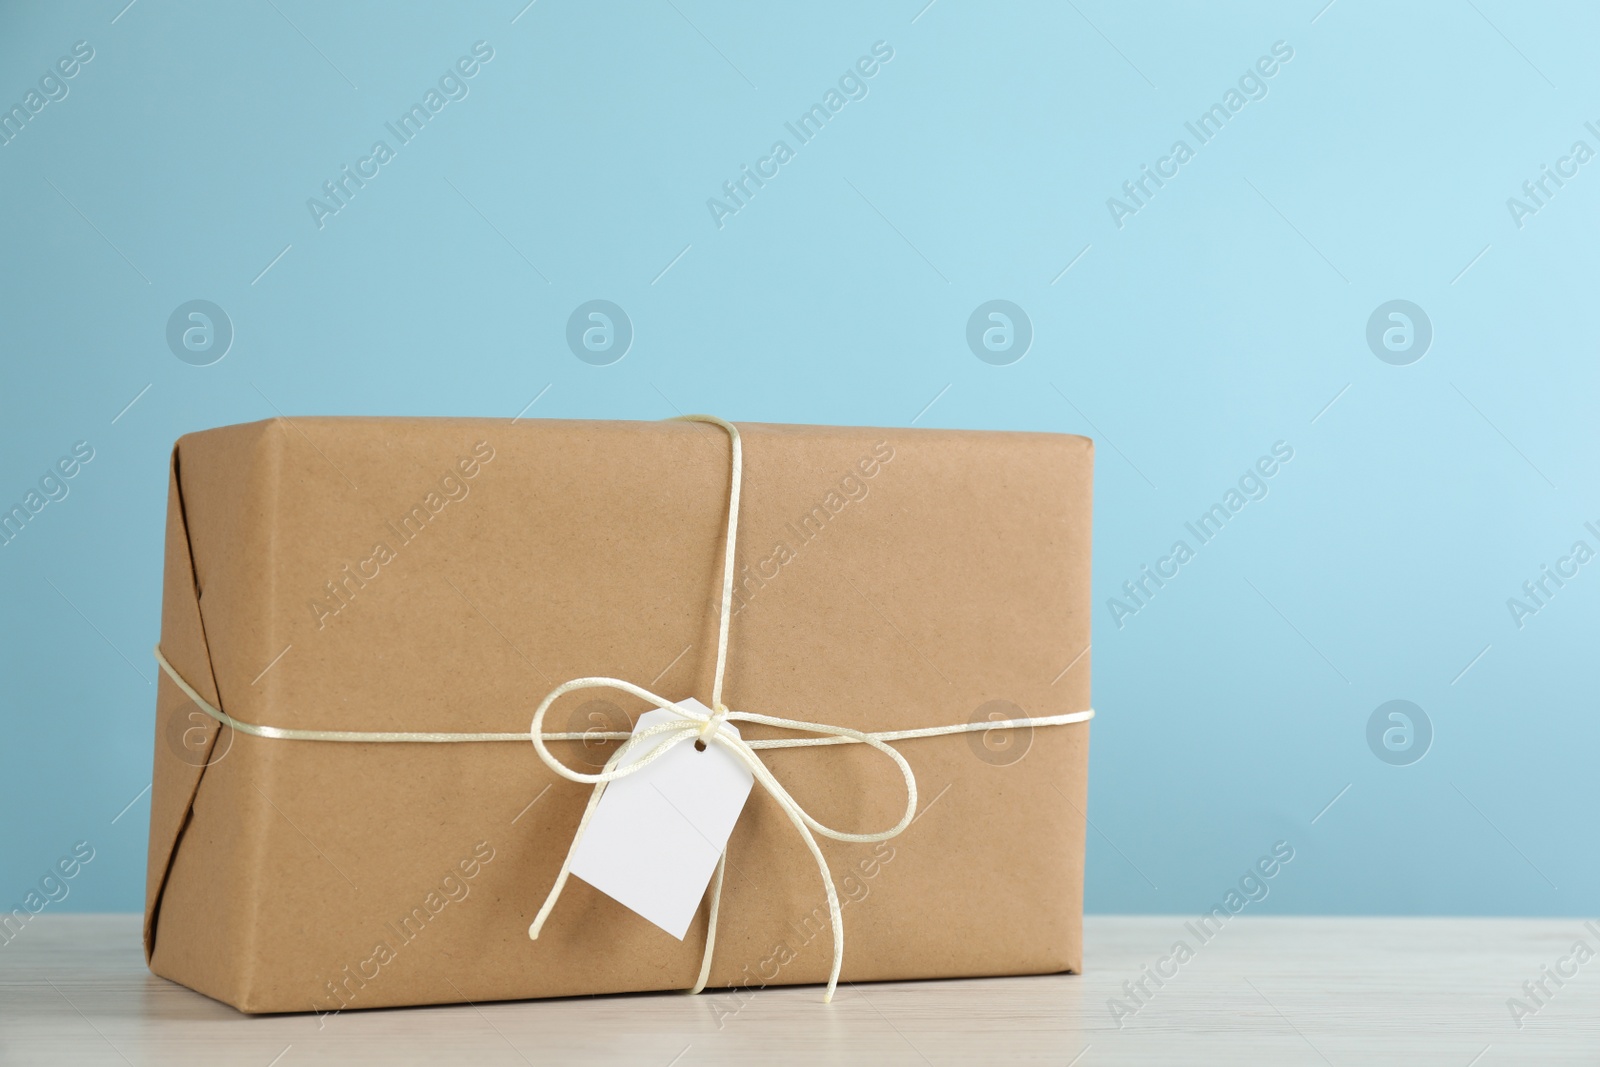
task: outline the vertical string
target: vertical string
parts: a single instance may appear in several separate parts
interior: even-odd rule
[[[711,703],[712,713],[699,733],[697,744],[703,746],[708,735],[716,731],[729,710],[722,699],[730,630],[739,505],[742,481],[742,446],[739,431],[732,423],[712,415],[685,415],[681,420],[717,425],[726,431],[730,437],[731,459],[729,510],[725,538],[718,640]],[[711,969],[726,861],[726,846],[719,857],[711,890],[706,940],[700,970],[695,983],[688,992],[693,996],[704,989]]]
[[[734,425],[716,416],[696,414],[679,416],[676,421],[700,422],[719,426],[728,433],[731,443],[731,468],[728,523],[726,529],[718,641],[711,704],[713,715],[701,733],[703,740],[729,712],[722,700],[728,648],[734,578],[738,516],[742,479],[742,446],[739,432]]]

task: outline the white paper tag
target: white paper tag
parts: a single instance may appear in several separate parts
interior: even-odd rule
[[[691,741],[684,741],[640,771],[608,784],[575,851],[570,871],[577,876],[682,941],[706,891],[718,861],[753,786],[753,775],[743,762],[719,744],[710,744],[700,752]],[[637,744],[623,765],[635,763],[672,735],[664,732]],[[634,732],[683,716],[657,708],[640,716]],[[708,716],[711,711],[692,697],[677,705]],[[724,721],[719,729],[740,736],[732,724]]]

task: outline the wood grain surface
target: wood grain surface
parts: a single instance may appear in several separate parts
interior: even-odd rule
[[[1201,945],[1178,916],[1086,918],[1086,975],[842,986],[834,1004],[824,1006],[817,986],[733,994],[619,996],[314,1015],[249,1017],[148,973],[139,954],[137,916],[41,915],[0,949],[0,1064],[253,1065],[448,1063],[495,1065],[578,1063],[659,1067],[711,1064],[1153,1064],[1410,1064],[1414,1065],[1589,1064],[1600,1062],[1600,958],[1579,964],[1570,955],[1577,940],[1600,949],[1600,939],[1579,920],[1360,918],[1238,918]],[[1180,940],[1195,949],[1192,957],[1138,1005],[1124,991]],[[1114,997],[1138,1010],[1118,1023],[1107,1003]],[[1542,981],[1550,995],[1531,1000],[1522,983]],[[1515,1021],[1508,1001],[1513,997],[1534,1011]],[[1544,968],[1578,972],[1556,984]]]

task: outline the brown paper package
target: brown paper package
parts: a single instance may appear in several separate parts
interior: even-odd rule
[[[581,676],[620,676],[673,699],[710,697],[729,484],[730,439],[708,424],[425,418],[294,418],[225,427],[181,437],[171,464],[161,646],[171,663],[208,700],[242,722],[297,729],[526,732],[535,705],[558,683]],[[561,864],[591,789],[552,774],[527,743],[360,744],[256,738],[217,724],[162,675],[159,688],[144,943],[152,971],[248,1012],[314,1011],[688,988],[695,981],[706,936],[706,903],[682,942],[574,878],[536,942],[526,933]],[[738,709],[881,732],[1088,709],[1092,442],[1073,435],[743,424],[744,470],[726,704]],[[844,982],[1080,971],[1088,723],[897,741],[917,776],[919,816],[899,837],[873,845],[821,840],[844,908]],[[758,786],[732,834],[708,997],[721,988],[825,982],[833,956],[825,895],[814,860],[776,802]],[[905,808],[904,781],[888,759],[862,745],[761,751],[762,758],[804,808],[826,825],[861,833],[890,828]],[[565,695],[547,718],[548,730],[627,729],[647,705],[625,694],[593,690]],[[577,770],[597,771],[617,742],[551,741],[553,751]],[[747,739],[784,734],[741,722]]]

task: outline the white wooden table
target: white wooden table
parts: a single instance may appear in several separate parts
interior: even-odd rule
[[[1180,938],[1196,946],[1181,917],[1089,917],[1086,924],[1087,975],[842,986],[834,1005],[824,1006],[815,986],[762,991],[729,1016],[730,998],[646,995],[350,1013],[320,1021],[313,1015],[249,1017],[149,974],[142,965],[136,916],[42,915],[0,950],[0,1064],[240,1064],[281,1067],[309,1064],[467,1063],[478,1066],[584,1062],[654,1067],[760,1063],[967,1064],[1354,1064],[1467,1065],[1600,1063],[1600,958],[1589,961],[1559,987],[1541,972],[1560,964],[1580,937],[1600,951],[1600,939],[1577,920],[1236,918],[1158,988],[1146,977],[1150,997],[1119,1028],[1107,1005],[1112,996],[1129,1001],[1122,984],[1138,980]],[[1515,1024],[1507,1001],[1514,996],[1538,1010]],[[1551,995],[1535,1005],[1522,983],[1542,979]]]

